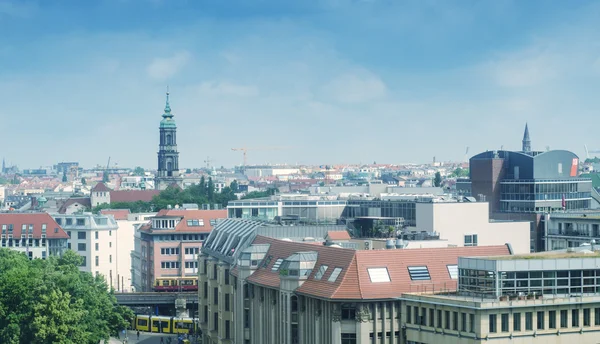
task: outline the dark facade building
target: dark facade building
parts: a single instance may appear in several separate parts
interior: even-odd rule
[[[487,151],[474,156],[470,160],[471,195],[478,200],[490,202],[490,218],[501,220],[524,220],[532,222],[531,247],[533,251],[544,250],[542,218],[540,214],[566,210],[583,210],[591,208],[591,179],[578,177],[579,157],[573,153],[565,150],[542,151],[532,151],[528,128],[526,125],[521,152],[508,151]]]
[[[179,174],[178,154],[176,139],[177,126],[173,118],[174,116],[171,112],[169,101],[169,92],[166,93],[166,103],[159,129],[160,137],[158,156],[158,168],[155,183],[155,189],[160,190],[164,190],[170,185],[175,184],[182,188],[182,178]]]

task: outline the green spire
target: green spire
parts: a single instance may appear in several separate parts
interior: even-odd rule
[[[166,119],[169,118],[170,120],[173,116],[173,114],[171,114],[171,110],[169,102],[169,92],[168,87],[167,85],[166,99],[166,103],[163,116],[162,117]]]
[[[160,127],[163,128],[175,128],[176,126],[175,122],[173,118],[174,116],[171,112],[171,110],[169,100],[169,94],[170,96],[169,90],[167,85],[166,99],[165,110],[164,108],[163,120],[161,120]]]

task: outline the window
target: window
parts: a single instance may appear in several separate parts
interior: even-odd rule
[[[489,317],[489,332],[492,333],[496,333],[497,331],[497,315],[495,314],[490,314]]]
[[[444,316],[445,320],[444,327],[446,329],[450,329],[450,311],[444,311]]]
[[[72,225],[72,218],[66,218],[65,221],[65,225],[69,226]]]
[[[521,331],[521,313],[513,313],[513,331],[517,332]]]
[[[453,312],[453,330],[458,331],[458,312]]]
[[[591,325],[591,313],[589,308],[585,308],[584,310],[583,308],[583,326],[587,326],[586,327]]]
[[[343,269],[338,267],[333,270],[328,280],[330,282],[334,282],[338,279],[337,278]]]
[[[225,323],[225,339],[230,339],[230,320],[226,320]]]
[[[533,329],[533,313],[531,312],[526,312],[525,315],[525,330],[528,331],[532,331]]]
[[[466,332],[467,330],[467,314],[463,312],[462,314],[461,312],[461,330],[462,332]]]
[[[561,328],[568,328],[568,311],[566,310],[561,310],[560,313],[560,324]]]
[[[341,336],[341,344],[355,344],[357,343],[356,338],[356,334],[354,333],[342,333]]]
[[[81,240],[85,240],[86,238],[86,232],[84,231],[79,231],[77,235],[78,235],[78,239]]]
[[[76,225],[79,226],[84,226],[85,224],[85,219],[81,218],[77,218],[79,219],[76,219]]]
[[[99,243],[95,243],[95,250],[98,251],[99,251]]]
[[[99,265],[99,256],[95,256],[95,266],[98,267]]]
[[[556,311],[553,310],[548,312],[549,318],[549,324],[548,328],[551,329],[556,329]]]
[[[58,225],[62,225],[62,219],[60,218],[56,218],[55,220]]]
[[[406,323],[409,324],[411,323],[412,315],[412,307],[407,305],[406,308]]]
[[[97,231],[95,231],[95,239],[97,239],[98,241],[99,237],[99,232]]]
[[[594,320],[595,318],[594,324],[595,326],[599,326],[600,324],[600,308],[595,308],[594,311]]]
[[[390,277],[388,271],[386,267],[382,268],[367,268],[371,283],[375,283],[390,282]]]
[[[438,328],[442,328],[443,324],[442,319],[442,312],[441,310],[437,310],[437,326]]]
[[[315,273],[314,278],[316,280],[321,280],[326,271],[327,271],[328,267],[327,265],[322,265],[318,268],[320,269]]]
[[[71,231],[67,231],[67,234],[70,239],[71,237]]]
[[[224,299],[225,304],[224,308],[225,306],[225,311],[230,311],[230,296],[227,294],[225,294]]]
[[[577,309],[573,309],[572,312],[572,327],[579,327],[579,310]]]
[[[112,255],[109,255],[109,263],[112,263]]]
[[[344,320],[354,320],[356,311],[355,307],[351,306],[352,305],[343,304],[341,308],[341,319]]]
[[[219,301],[219,294],[218,289],[216,286],[213,290],[213,303],[216,305],[218,305]]]
[[[47,228],[47,224],[43,223],[45,224],[42,224],[42,233],[46,233]]]
[[[84,243],[78,243],[78,251],[86,251],[86,244]]]
[[[447,265],[448,272],[450,276],[450,278],[454,280],[458,279],[458,266],[456,265]]]
[[[86,258],[88,257],[82,256],[83,260],[82,259],[82,264],[79,266],[84,267],[87,265],[87,260]]]
[[[279,260],[278,258],[271,269],[273,271],[278,271],[278,270],[280,266],[283,261],[282,257],[281,259],[280,257]]]
[[[432,308],[430,308],[429,311],[429,326],[431,327],[435,327],[435,310]]]
[[[537,314],[537,329],[542,330],[543,330],[545,326],[544,311],[538,311]]]
[[[504,332],[509,332],[509,314],[507,313],[503,313],[505,314],[501,314],[501,331]]]
[[[408,269],[411,280],[431,280],[430,275],[427,266],[414,266],[410,267],[409,265]]]
[[[475,315],[472,313],[469,314],[470,331],[471,333],[475,333]]]
[[[472,234],[468,235],[464,235],[464,246],[478,246],[478,235],[476,234]]]
[[[414,324],[420,325],[419,312],[419,307],[415,306],[414,307]],[[380,305],[380,309],[381,311],[381,307]],[[379,314],[381,314],[380,312]]]
[[[213,315],[213,329],[216,331],[218,331],[219,326],[217,325],[219,324],[218,321],[219,320],[218,317],[218,312],[215,312]]]

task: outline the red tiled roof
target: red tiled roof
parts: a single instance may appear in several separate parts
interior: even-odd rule
[[[89,197],[83,197],[81,198],[71,198],[66,200],[59,209],[57,213],[64,214],[66,213],[68,207],[72,205],[77,203],[81,205],[83,207],[91,208],[91,202]]]
[[[260,268],[248,278],[248,282],[273,288],[279,288],[280,280],[278,272],[274,272],[270,269],[278,258],[286,258],[297,252],[308,251],[318,251],[318,259],[310,276],[295,292],[310,295],[317,298],[347,300],[376,299],[386,299],[398,297],[407,292],[430,291],[445,289],[454,290],[457,285],[457,280],[451,279],[447,266],[458,264],[458,257],[465,256],[471,256],[510,255],[507,245],[491,246],[412,249],[384,250],[355,250],[322,246],[315,246],[302,243],[281,241],[276,239],[257,236],[253,244],[271,244],[267,256],[273,256],[268,266]],[[427,266],[430,276],[430,280],[420,281],[412,281],[407,268],[414,266]],[[373,283],[370,278],[368,268],[387,268],[390,282]],[[327,265],[328,268],[320,280],[315,280],[314,275],[321,265]],[[341,272],[334,282],[327,281],[335,268],[342,268]]]
[[[328,231],[327,234],[327,238],[331,239],[332,240],[350,240],[351,238],[348,232],[346,231]]]
[[[162,229],[158,229],[155,231],[162,233],[182,232],[203,233],[209,233],[213,228],[210,220],[214,220],[227,218],[227,209],[219,210],[191,210],[169,209],[163,209],[156,214],[155,218],[166,217],[172,217],[181,218],[175,230]],[[202,220],[204,226],[189,226],[187,222],[189,220]],[[153,231],[151,223],[141,226],[140,230],[145,231]]]
[[[90,190],[93,192],[105,192],[112,191],[111,189],[106,186],[103,182],[99,182]]]
[[[29,234],[29,225],[33,225],[33,237],[36,239],[40,239],[42,234],[42,225],[46,223],[46,237],[49,239],[68,239],[68,235],[56,222],[49,214],[45,213],[0,213],[0,225],[7,225],[7,235],[9,225],[13,224],[13,233],[12,231],[13,238],[21,238],[22,226],[26,224],[27,232],[24,234]]]
[[[102,211],[101,209],[101,214],[108,215],[113,215],[116,221],[117,220],[127,220],[130,213],[130,209],[103,209]]]
[[[120,202],[134,202],[139,201],[150,202],[154,196],[159,194],[161,192],[158,190],[120,190],[116,191],[110,191],[110,199],[111,203]]]

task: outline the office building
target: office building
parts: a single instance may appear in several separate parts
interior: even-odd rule
[[[452,292],[434,294],[428,293],[407,293],[400,298],[403,304],[402,322],[406,324],[406,343],[558,343],[598,343],[600,329],[600,254],[594,248],[575,252],[559,251],[517,256],[488,257],[462,257],[458,259],[458,288]]]
[[[543,214],[542,223],[544,227],[545,243],[545,250],[558,250],[577,247],[595,240],[600,242],[600,212],[596,211],[582,211],[580,212],[574,211],[572,212],[559,212]]]
[[[27,212],[23,213],[9,212],[0,212],[1,240],[1,247],[6,248],[24,253],[31,259],[38,258],[45,259],[50,256],[61,256],[67,248],[68,235],[54,219],[46,213],[39,213]]]
[[[118,245],[117,234],[118,227],[114,217],[100,214],[85,213],[67,214],[52,214],[54,220],[65,230],[68,235],[68,248],[79,254],[84,259],[80,268],[81,271],[89,272],[96,276],[99,275],[103,276],[108,286],[116,290],[120,289],[121,273],[117,270],[118,251],[117,249]]]

